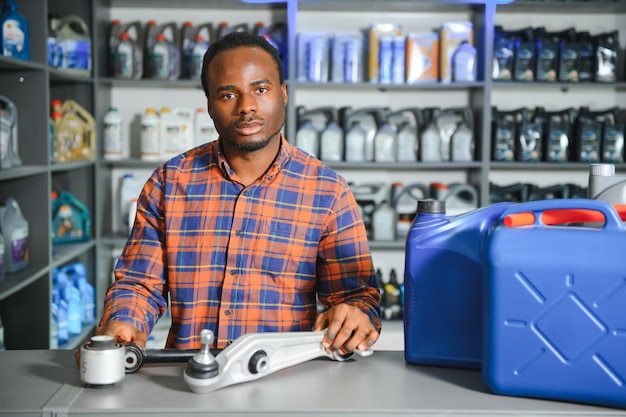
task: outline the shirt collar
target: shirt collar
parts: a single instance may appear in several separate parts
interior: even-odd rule
[[[287,163],[291,159],[292,155],[296,148],[289,143],[281,132],[280,141],[280,146],[279,151],[274,161],[264,175],[263,180],[272,181],[280,171]],[[215,152],[215,159],[223,175],[227,178],[232,180],[232,179],[235,174],[229,165],[227,159],[223,153],[221,145],[222,141],[221,137],[216,141],[214,142]]]

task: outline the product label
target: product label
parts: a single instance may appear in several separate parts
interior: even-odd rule
[[[122,141],[120,127],[118,123],[104,123],[104,152],[108,154],[122,154]]]
[[[81,40],[64,40],[64,68],[90,70],[91,68],[91,45],[89,41]]]
[[[141,133],[141,150],[142,154],[147,155],[159,155],[160,153],[159,145],[158,126],[154,124],[142,124]]]
[[[4,276],[5,274],[5,267],[4,263],[5,247],[3,243],[1,244],[0,245],[0,277]]]
[[[28,227],[22,227],[14,230],[10,237],[11,247],[11,258],[13,263],[20,263],[28,259]]]
[[[6,56],[19,56],[24,51],[25,34],[21,29],[18,21],[13,19],[7,19],[2,26],[2,54]]]
[[[0,167],[2,167],[4,161],[6,161],[8,157],[8,151],[10,143],[11,131],[10,126],[0,122]],[[0,110],[0,118],[3,116],[4,112]]]

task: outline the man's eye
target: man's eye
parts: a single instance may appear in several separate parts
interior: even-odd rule
[[[228,93],[223,96],[226,99],[231,99],[235,96],[234,95],[233,93]]]
[[[267,92],[268,89],[265,87],[261,87],[257,90],[261,93],[263,93]]]

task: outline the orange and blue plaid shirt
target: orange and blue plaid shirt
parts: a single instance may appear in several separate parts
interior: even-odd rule
[[[114,319],[129,322],[148,335],[170,302],[172,322],[165,347],[200,348],[199,333],[209,327],[215,334],[215,347],[221,348],[246,333],[311,330],[317,314],[317,298],[324,307],[345,303],[356,306],[369,316],[376,329],[380,330],[380,295],[363,223],[354,197],[344,179],[319,161],[282,139],[279,154],[267,172],[253,184],[244,186],[229,166],[220,148],[220,140],[193,149],[159,166],[146,183],[139,198],[135,225],[115,269],[115,281],[107,292],[102,324]]]

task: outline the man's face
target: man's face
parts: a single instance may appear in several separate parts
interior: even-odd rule
[[[275,62],[267,52],[259,48],[243,46],[221,52],[214,57],[208,68],[208,87],[209,91],[208,110],[220,135],[226,146],[232,146],[242,151],[251,152],[265,148],[271,141],[280,137],[280,131],[284,123],[287,98],[285,85],[280,84],[278,73]]]

